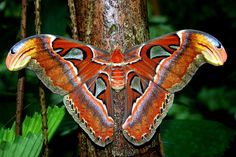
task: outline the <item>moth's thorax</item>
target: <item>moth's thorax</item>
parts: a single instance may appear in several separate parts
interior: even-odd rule
[[[114,63],[122,63],[124,60],[124,56],[121,51],[120,49],[115,49],[111,54],[111,62]]]
[[[115,91],[119,91],[124,88],[125,84],[125,79],[126,79],[125,77],[124,66],[120,65],[116,65],[118,64],[123,62],[124,61],[124,57],[122,53],[119,49],[115,49],[111,54],[111,62],[115,64],[112,64],[111,69],[111,76],[110,78],[111,86]]]

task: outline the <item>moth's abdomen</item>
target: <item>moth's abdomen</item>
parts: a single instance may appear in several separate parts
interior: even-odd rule
[[[119,91],[124,88],[125,82],[125,76],[124,67],[120,66],[113,66],[111,72],[111,86],[115,91]]]

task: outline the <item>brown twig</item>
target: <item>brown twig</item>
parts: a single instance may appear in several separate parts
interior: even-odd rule
[[[41,32],[41,19],[40,15],[41,5],[40,7],[41,0],[36,0],[35,3],[35,30],[36,34],[40,34]]]
[[[43,155],[44,157],[48,157],[49,155],[48,139],[48,129],[47,120],[48,122],[47,117],[47,107],[45,101],[45,96],[44,85],[41,83],[40,82],[39,89],[40,102],[41,110],[42,124],[43,138],[44,136],[43,142],[43,146],[44,150]]]
[[[44,86],[40,81],[39,90],[40,104],[41,110],[42,124],[43,138],[44,136],[43,142],[43,146],[44,150],[43,155],[44,157],[48,157],[49,153],[48,155],[49,150],[48,145],[48,135],[47,114],[47,109],[45,95]],[[41,15],[40,17],[41,5],[40,7],[41,0],[36,0],[35,3],[35,30],[36,34],[40,34],[41,32]]]
[[[78,31],[76,23],[77,22],[76,20],[76,16],[75,5],[74,0],[68,0],[69,12],[70,12],[71,26],[72,38],[76,40],[78,40]]]
[[[22,116],[23,108],[24,96],[25,80],[25,70],[21,70],[20,72],[19,70],[18,77],[17,90],[16,107],[16,135],[21,135],[22,129],[21,130],[22,122]]]
[[[16,105],[16,135],[21,135],[22,116],[23,107],[24,97],[25,75],[25,70],[20,70],[18,74],[17,92]],[[21,19],[21,28],[20,32],[21,39],[25,38],[26,36],[26,27],[27,9],[27,0],[22,0],[22,4]]]
[[[22,4],[21,19],[21,33],[20,36],[21,34],[21,39],[26,38],[26,26],[27,12],[27,0],[22,0]]]

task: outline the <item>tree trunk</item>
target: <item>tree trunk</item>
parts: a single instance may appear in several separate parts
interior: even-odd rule
[[[79,40],[86,42],[106,51],[111,52],[116,45],[123,51],[135,45],[137,45],[145,41],[149,38],[147,27],[147,7],[146,0],[85,0],[75,0],[76,17],[79,36]],[[126,141],[122,134],[121,127],[122,126],[125,107],[126,102],[124,101],[126,94],[122,91],[117,93],[113,92],[113,117],[115,124],[115,133],[113,138],[113,142],[104,148],[98,147],[81,131],[78,136],[79,138],[79,152],[80,156],[95,156],[93,157],[101,156],[103,157],[114,156],[163,156],[160,148],[159,135],[155,135],[152,141],[140,147],[136,147]]]

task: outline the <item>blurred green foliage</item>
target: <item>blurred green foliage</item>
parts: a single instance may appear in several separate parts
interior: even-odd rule
[[[161,135],[164,142],[164,149],[165,157],[215,157],[219,157],[223,156],[225,151],[228,147],[230,141],[232,141],[232,137],[236,134],[234,131],[217,122],[204,120],[169,120],[165,122],[167,123],[163,123],[161,130]]]
[[[212,156],[216,157],[225,156],[235,156],[236,141],[234,137],[236,128],[236,87],[235,52],[234,37],[236,34],[236,1],[212,0],[207,1],[199,0],[158,0],[158,6],[154,5],[153,1],[148,0],[148,23],[150,34],[150,38],[154,38],[163,34],[185,28],[198,29],[210,33],[219,39],[225,47],[228,53],[228,59],[226,64],[222,67],[213,67],[209,65],[205,65],[199,69],[197,73],[187,87],[180,92],[176,94],[175,100],[173,106],[161,126],[162,135],[166,156],[177,157],[192,156]],[[16,93],[17,73],[7,71],[5,64],[5,58],[8,51],[19,39],[20,21],[20,13],[21,7],[20,1],[2,0],[0,3],[0,44],[0,81],[0,126],[11,128],[15,118],[15,99]],[[66,1],[47,0],[49,1],[42,1],[42,33],[50,33],[65,36],[69,36],[70,32],[69,25],[69,17]],[[50,143],[51,156],[74,156],[77,142],[75,137],[78,126],[67,112],[63,120]],[[35,112],[39,112],[38,80],[32,72],[27,71],[26,82],[25,103],[26,105],[24,111],[26,115],[33,116]],[[34,34],[34,0],[29,0],[27,32],[30,35]],[[47,103],[62,106],[61,97],[46,90],[47,99]],[[36,140],[34,133],[31,138]],[[68,145],[64,146],[65,141]]]

